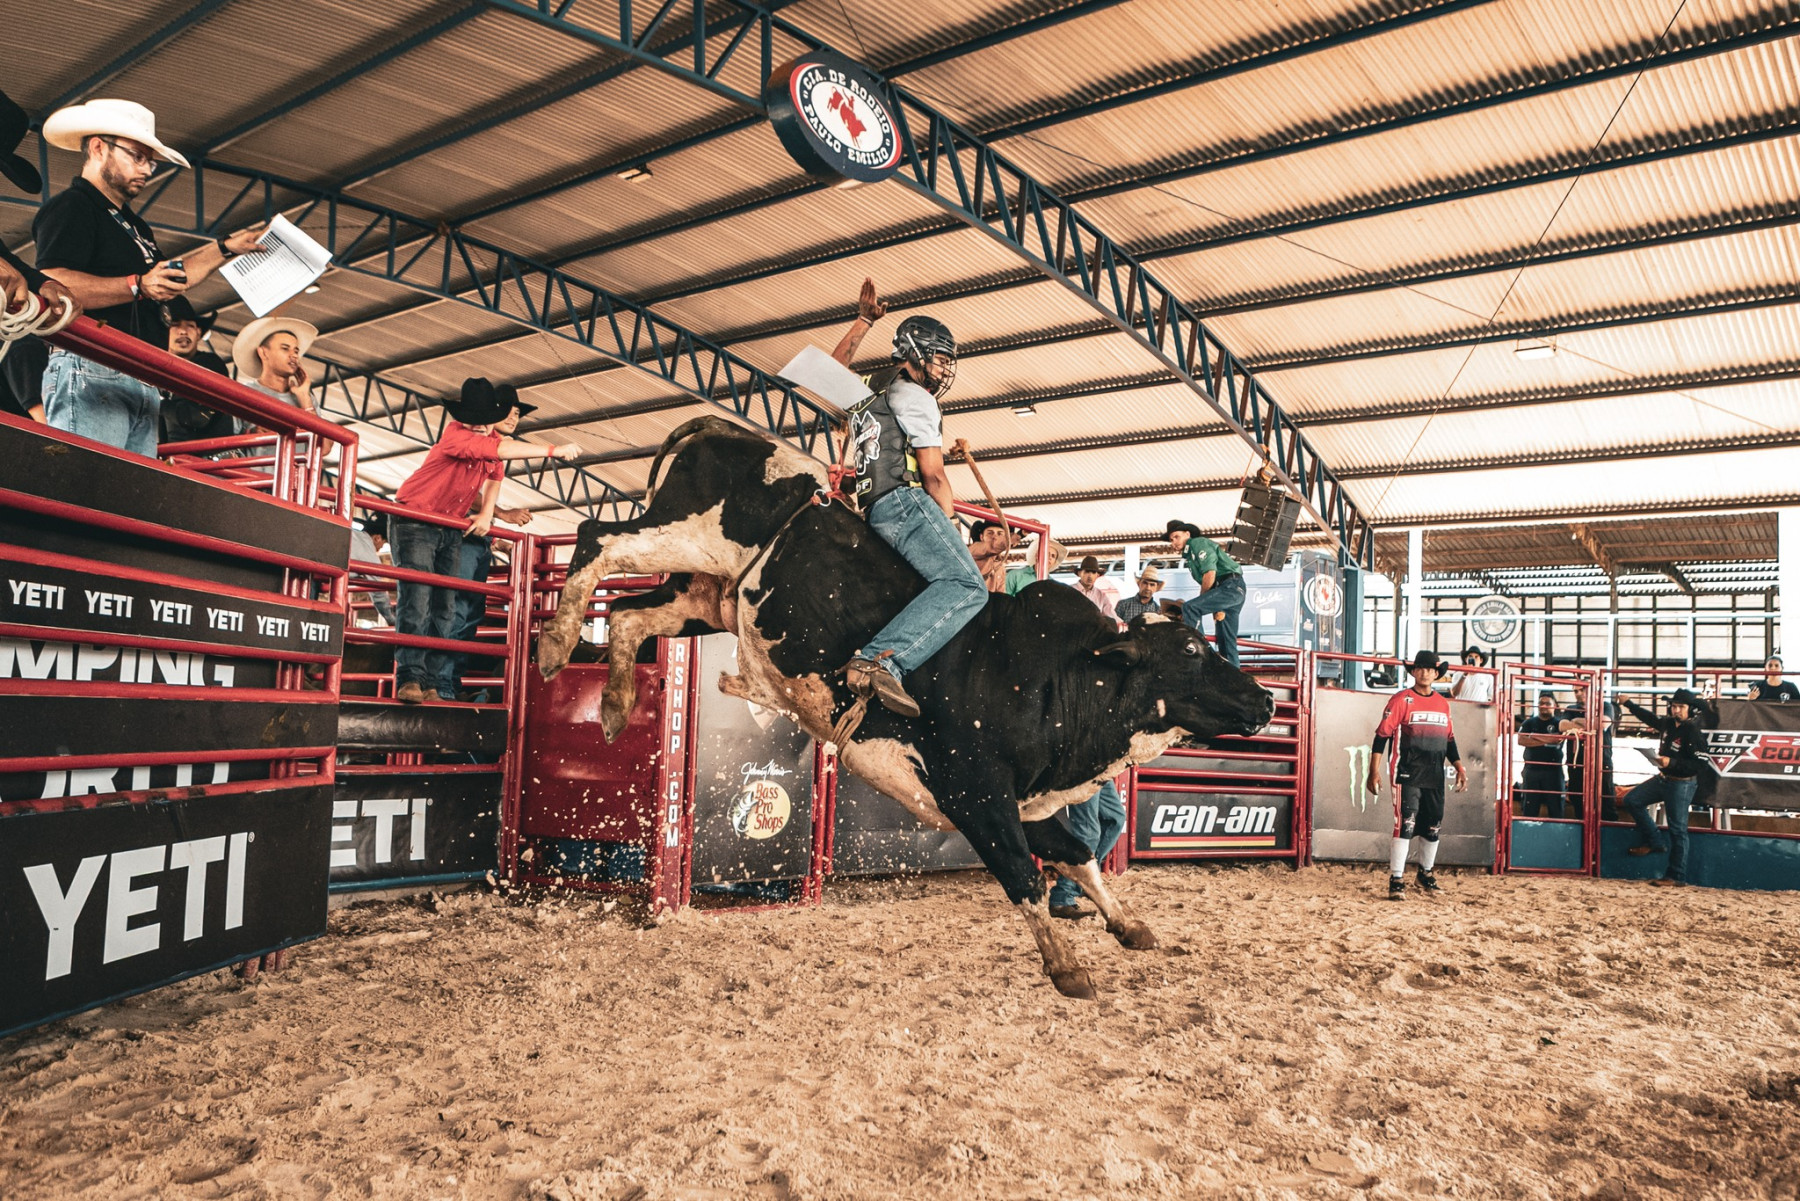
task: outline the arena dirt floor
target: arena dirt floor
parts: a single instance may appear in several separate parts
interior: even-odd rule
[[[1133,870],[1120,887],[1165,937],[1162,951],[1127,953],[1090,919],[1074,931],[1104,993],[1096,1004],[1062,1000],[1041,975],[1028,932],[981,875],[836,884],[820,909],[714,918],[694,913],[649,930],[593,898],[525,902],[484,892],[346,908],[288,972],[245,985],[221,973],[0,1042],[0,1195],[10,1198],[406,1197],[637,1198],[1099,1197],[1795,1197],[1800,1191],[1800,897],[1652,888],[1640,884],[1452,875],[1439,899],[1380,900],[1378,868],[1172,867]]]

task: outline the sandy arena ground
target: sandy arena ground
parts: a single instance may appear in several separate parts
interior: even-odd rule
[[[651,930],[591,898],[524,904],[484,893],[342,910],[291,971],[246,986],[222,975],[188,982],[0,1043],[0,1194],[7,1198],[430,1197],[604,1198],[1151,1197],[1795,1197],[1800,1194],[1800,897],[1580,881],[1448,875],[1445,896],[1392,905],[1377,897],[1378,869],[1169,867],[1135,871],[1120,885],[1166,940],[1160,952],[1127,953],[1089,919],[1075,933],[1104,994],[1097,1004],[1063,1000],[1048,986],[1025,928],[984,876],[837,884],[821,909],[716,919],[696,913]]]

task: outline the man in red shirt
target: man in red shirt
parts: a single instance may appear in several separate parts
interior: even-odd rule
[[[1421,839],[1418,879],[1421,888],[1428,893],[1439,890],[1434,871],[1444,810],[1444,765],[1446,760],[1454,767],[1457,792],[1467,790],[1467,776],[1455,744],[1449,700],[1431,687],[1443,674],[1442,662],[1434,652],[1419,650],[1410,668],[1413,686],[1394,695],[1387,705],[1375,734],[1366,786],[1369,793],[1379,795],[1382,775],[1387,774],[1385,754],[1397,737],[1399,745],[1391,774],[1395,789],[1395,825],[1390,858],[1389,899],[1405,899],[1404,866],[1414,835]]]
[[[504,437],[494,426],[507,420],[518,403],[517,391],[509,385],[496,386],[484,378],[470,378],[463,382],[460,404],[445,404],[452,418],[422,464],[399,489],[395,499],[403,505],[454,520],[449,524],[438,524],[394,515],[389,521],[389,540],[395,566],[456,579],[464,534],[486,535],[493,519],[505,461],[536,458],[575,459],[582,452],[576,443],[552,446]],[[399,633],[447,639],[455,621],[459,591],[401,579],[395,616]],[[414,647],[396,648],[396,699],[414,705],[451,688],[450,671],[454,656],[447,652]]]

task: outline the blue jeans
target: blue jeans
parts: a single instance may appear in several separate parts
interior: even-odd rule
[[[1668,850],[1670,857],[1666,878],[1685,881],[1687,852],[1689,843],[1688,823],[1689,811],[1697,785],[1697,779],[1677,780],[1658,775],[1636,786],[1625,796],[1625,804],[1629,808],[1642,840],[1639,845],[1649,845],[1658,852]],[[1663,803],[1668,831],[1666,838],[1648,817],[1648,806]]]
[[[492,537],[478,538],[466,537],[462,540],[456,574],[460,578],[481,583],[487,583],[492,561]],[[479,594],[458,592],[456,615],[448,637],[458,641],[473,641],[486,612],[488,597]],[[451,653],[449,674],[450,686],[449,691],[439,690],[443,699],[456,699],[462,688],[462,678],[475,656],[459,653]]]
[[[458,573],[462,543],[462,530],[393,516],[390,520],[389,539],[396,567],[454,577]],[[396,627],[400,633],[447,639],[455,622],[459,591],[403,580],[399,581]],[[449,678],[451,656],[444,651],[398,646],[395,653],[395,680],[397,689],[411,682],[441,694],[454,691]]]
[[[880,660],[897,678],[915,669],[950,641],[987,603],[988,593],[983,578],[949,518],[922,488],[897,488],[874,502],[868,520],[874,532],[893,547],[929,584],[858,653],[871,660],[891,650],[891,657]]]
[[[60,350],[52,350],[42,384],[47,423],[52,427],[151,458],[157,457],[161,392],[148,384],[103,365]]]
[[[1243,575],[1239,572],[1223,577],[1215,577],[1214,586],[1182,605],[1182,621],[1197,632],[1203,632],[1201,618],[1223,610],[1225,617],[1215,622],[1216,647],[1220,654],[1235,667],[1239,664],[1238,635],[1240,613],[1247,596]]]
[[[1089,800],[1065,808],[1067,824],[1071,833],[1092,851],[1097,861],[1103,861],[1112,850],[1126,824],[1126,808],[1115,781],[1108,779]],[[1082,895],[1078,885],[1065,878],[1059,878],[1050,893],[1049,904],[1074,906]]]

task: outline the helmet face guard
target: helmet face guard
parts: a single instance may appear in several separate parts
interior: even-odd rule
[[[942,367],[942,378],[932,389],[934,396],[943,397],[950,389],[956,377],[957,354],[955,338],[947,326],[933,318],[915,315],[904,320],[895,333],[893,358],[912,363],[925,378],[929,380],[928,362],[940,355],[948,361]]]

